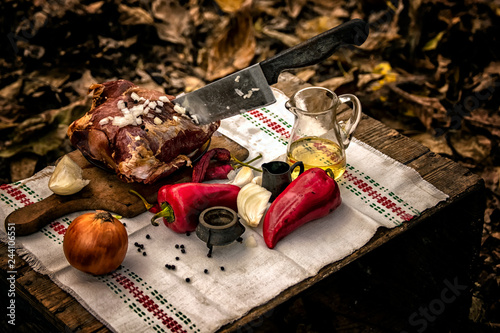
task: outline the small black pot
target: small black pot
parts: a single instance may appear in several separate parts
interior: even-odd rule
[[[213,246],[218,246],[227,245],[238,239],[245,232],[245,227],[238,221],[238,217],[235,211],[229,208],[220,206],[216,206],[207,209],[202,212],[199,217],[199,223],[196,229],[196,234],[198,238],[205,242],[209,250],[209,256],[211,256]]]

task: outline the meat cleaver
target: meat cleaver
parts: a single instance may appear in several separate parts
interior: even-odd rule
[[[333,28],[261,62],[222,78],[192,92],[177,97],[172,102],[180,107],[180,112],[186,112],[196,122],[200,124],[206,124],[274,103],[275,99],[270,86],[277,82],[279,74],[284,70],[304,67],[316,64],[328,58],[340,47],[346,45],[362,45],[367,38],[369,31],[367,23],[359,19],[354,19]]]

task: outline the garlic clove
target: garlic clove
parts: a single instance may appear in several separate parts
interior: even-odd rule
[[[62,195],[70,195],[78,192],[82,189],[89,184],[90,180],[84,180],[82,176],[82,170],[79,165],[74,162],[71,158],[66,155],[58,162],[52,175],[49,180],[49,184],[48,185],[51,191],[57,194]]]
[[[272,194],[270,191],[254,183],[247,183],[240,191],[237,198],[237,203],[238,213],[242,221],[250,227],[256,227],[258,226],[268,207],[269,200]]]
[[[257,242],[254,236],[252,235],[251,235],[245,239],[245,245],[250,248],[253,248],[258,246]]]
[[[262,186],[262,176],[257,176],[253,178],[251,182],[260,186]]]
[[[228,172],[227,177],[229,181],[230,182],[227,182],[231,184],[234,180],[237,174],[237,173],[238,172],[233,169]]]
[[[242,187],[251,182],[254,176],[252,169],[246,166],[243,166],[236,174],[232,180],[228,183],[241,187]]]

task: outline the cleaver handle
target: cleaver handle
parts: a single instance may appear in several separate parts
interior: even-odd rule
[[[326,59],[330,56],[340,47],[344,45],[354,45],[359,46],[363,44],[367,38],[369,33],[369,27],[367,23],[359,19],[354,19],[322,33],[310,39],[284,51],[260,63],[261,68],[270,86],[277,82],[279,74],[284,70],[304,67],[314,65]]]

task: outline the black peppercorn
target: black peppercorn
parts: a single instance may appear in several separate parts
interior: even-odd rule
[[[208,269],[204,269],[204,273],[207,274],[208,274]]]
[[[185,254],[186,253],[185,249],[181,249],[181,253]]]
[[[143,252],[143,256],[146,256],[147,255],[146,252]]]
[[[185,248],[183,244],[181,244],[180,247],[182,249],[184,249]]]
[[[220,267],[221,271],[224,271],[225,270],[224,266],[222,266]]]
[[[176,244],[175,247],[177,249],[179,249],[179,244]]]
[[[186,236],[190,236],[191,233],[188,231],[187,233],[186,231]]]
[[[191,281],[190,278],[186,278],[185,281],[188,283]]]
[[[175,261],[176,259],[177,261],[181,259],[179,257],[175,257]]]

